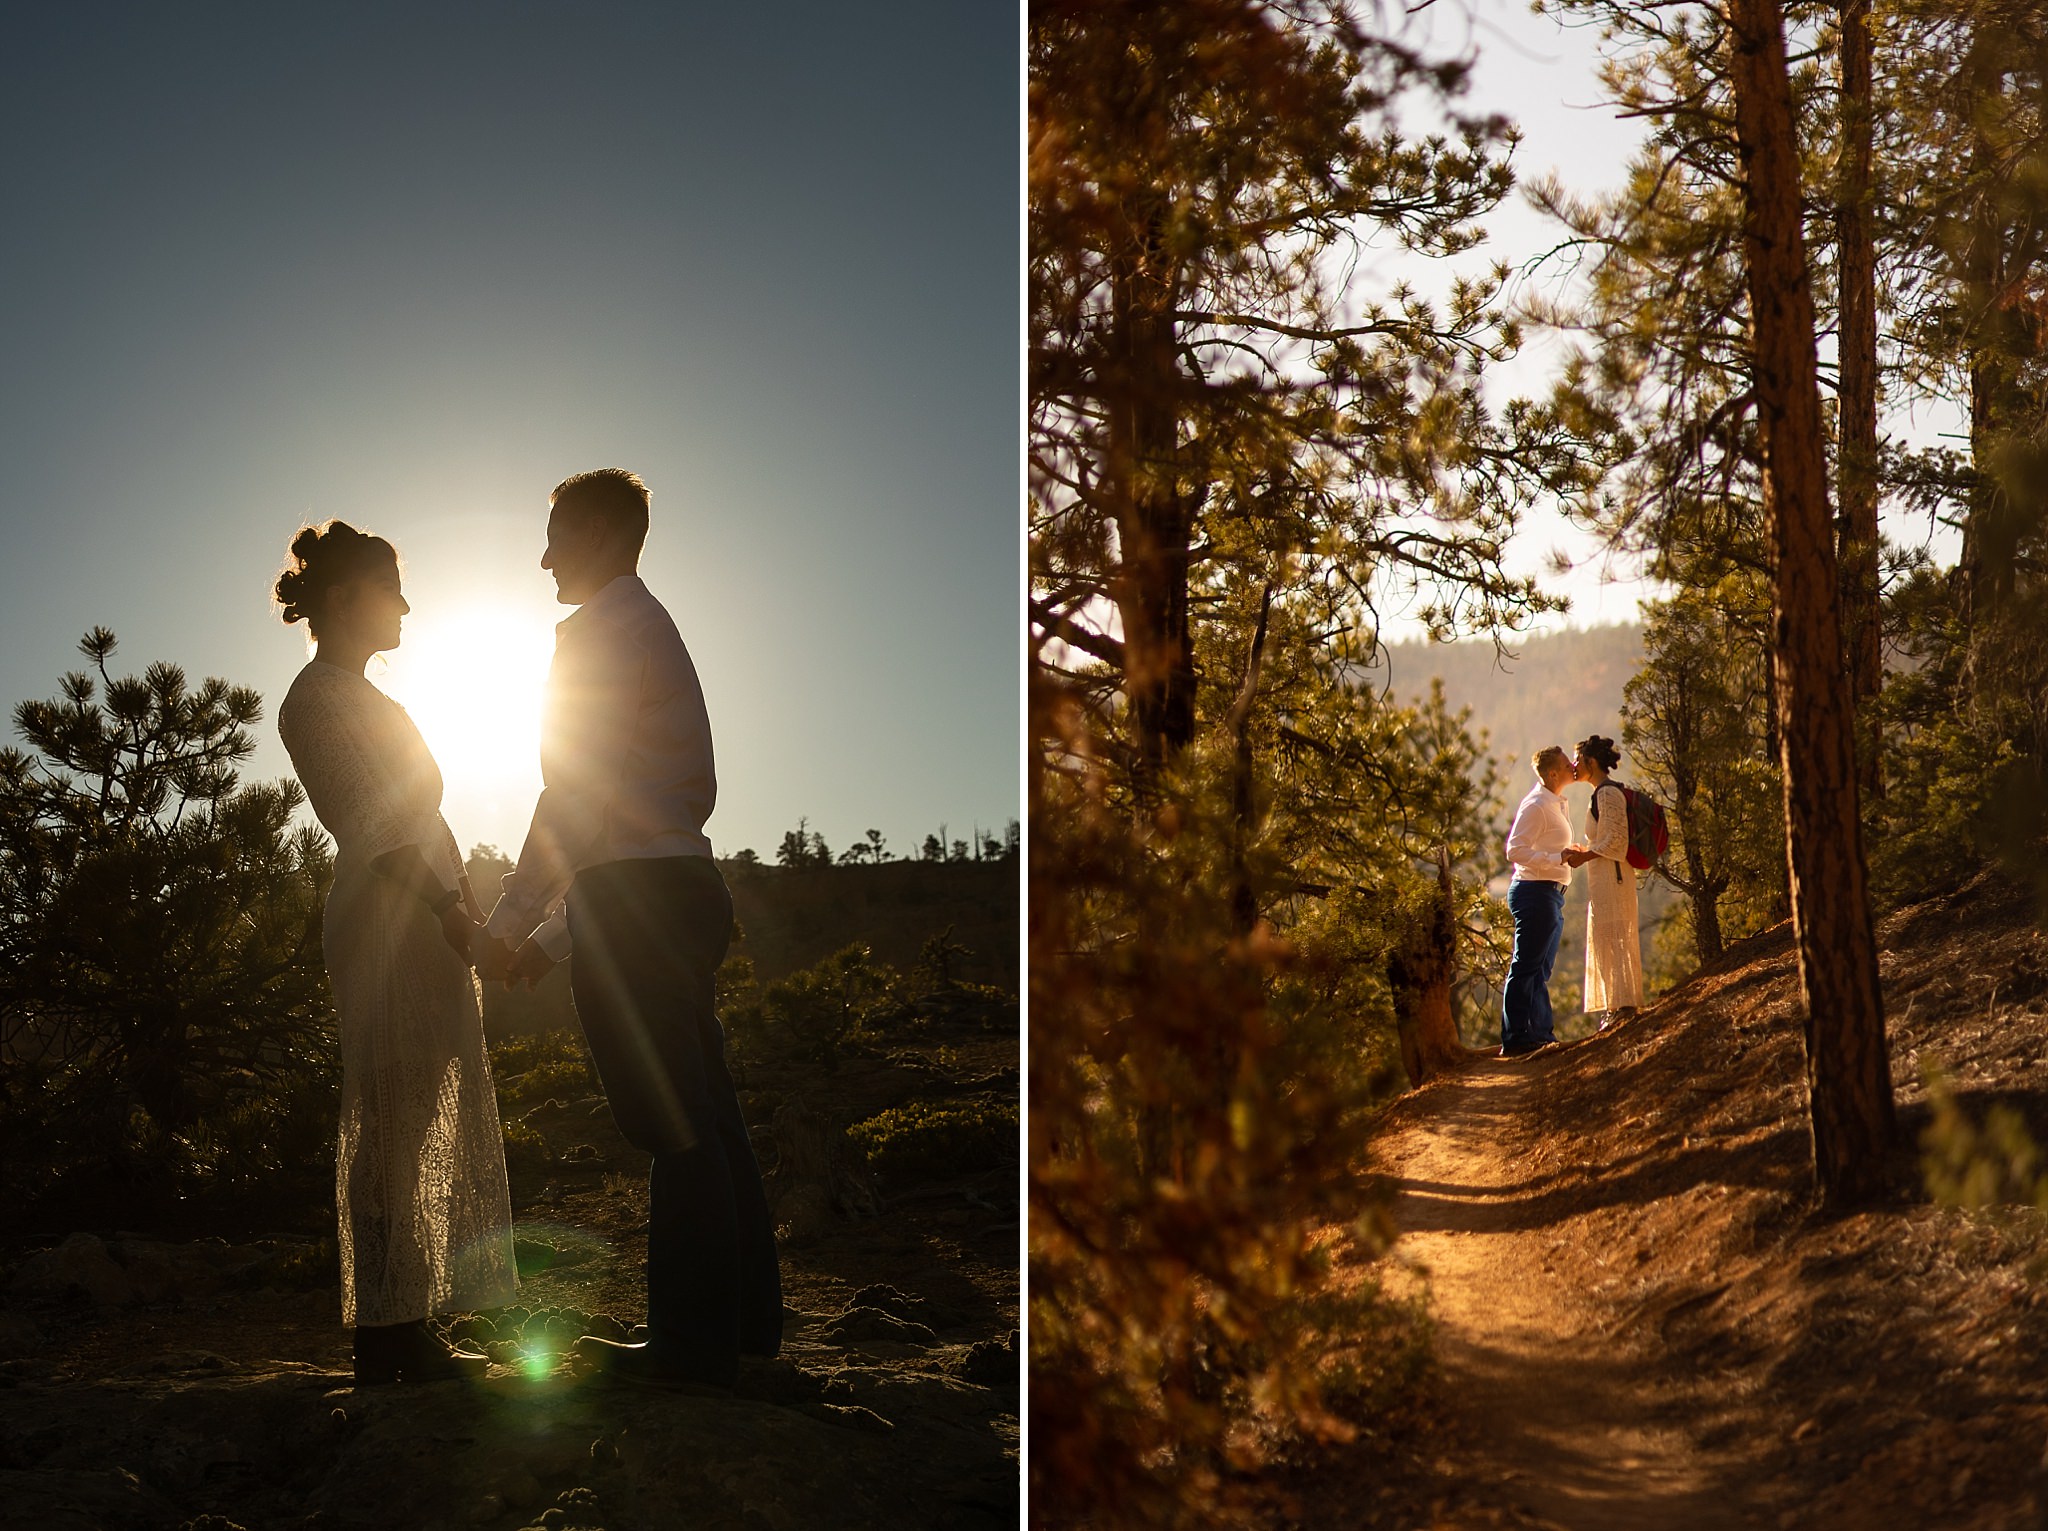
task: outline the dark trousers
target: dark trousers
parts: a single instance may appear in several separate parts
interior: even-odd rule
[[[714,1008],[714,975],[730,944],[733,922],[731,898],[714,863],[701,857],[616,861],[580,871],[569,893],[572,998],[616,1122],[627,1141],[653,1155],[649,1186],[647,1323],[650,1349],[664,1364],[696,1380],[729,1385],[736,1379],[740,1353],[772,1357],[780,1346],[781,1292],[772,1225],[759,1171],[724,1055],[724,1034]]]
[[[1508,902],[1514,921],[1513,950],[1503,995],[1502,1045],[1507,1048],[1546,1044],[1554,1040],[1552,1007],[1547,989],[1561,938],[1564,884],[1520,879],[1511,885]]]

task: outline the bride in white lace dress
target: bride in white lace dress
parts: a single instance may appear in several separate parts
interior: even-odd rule
[[[1629,838],[1626,798],[1619,784],[1608,780],[1621,758],[1612,738],[1594,735],[1580,742],[1574,761],[1578,779],[1594,786],[1584,838],[1573,865],[1588,865],[1588,919],[1583,1007],[1589,1015],[1598,1015],[1600,1030],[1635,1013],[1641,1003],[1642,983],[1636,870],[1628,863]]]
[[[323,921],[324,954],[339,1018],[342,1084],[337,1180],[343,1323],[353,1327],[358,1382],[425,1381],[482,1373],[485,1358],[452,1353],[425,1326],[428,1315],[506,1305],[516,1289],[510,1210],[500,1125],[484,1045],[477,985],[466,954],[480,917],[452,835],[439,812],[443,779],[410,716],[364,676],[370,655],[397,647],[406,611],[393,546],[338,521],[299,532],[275,591],[287,623],[307,619],[316,646],[278,709],[279,730],[317,817],[336,842],[334,877]]]

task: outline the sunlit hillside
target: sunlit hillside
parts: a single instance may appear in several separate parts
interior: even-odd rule
[[[1503,647],[1485,639],[1446,644],[1418,641],[1388,646],[1385,662],[1369,673],[1373,683],[1405,701],[1427,693],[1431,679],[1440,677],[1452,708],[1471,707],[1473,735],[1484,732],[1503,778],[1499,800],[1505,813],[1529,786],[1529,756],[1537,749],[1552,742],[1567,748],[1592,733],[1619,738],[1624,687],[1642,662],[1641,629],[1631,622],[1523,638]],[[1626,781],[1630,770],[1625,756],[1619,775]],[[1571,798],[1577,812],[1583,790]]]

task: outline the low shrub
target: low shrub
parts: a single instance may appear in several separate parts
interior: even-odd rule
[[[2048,1214],[2048,1157],[2030,1133],[2024,1117],[2009,1104],[1993,1104],[1981,1122],[1973,1120],[1957,1097],[1953,1078],[1937,1063],[1929,1063],[1921,1071],[1934,1111],[1920,1138],[1922,1177],[1929,1197],[1936,1205],[1975,1214],[2001,1214],[2025,1206]]]
[[[940,1174],[985,1170],[1015,1159],[1020,1118],[1014,1104],[982,1102],[946,1105],[917,1102],[886,1110],[849,1128],[847,1135],[874,1168],[885,1173]]]
[[[887,965],[875,962],[867,945],[855,942],[815,965],[756,989],[736,990],[724,1017],[729,1034],[750,1058],[795,1058],[831,1069],[838,1067],[842,1049],[862,1043],[868,1036],[870,1020],[888,1007],[897,976]]]
[[[891,1042],[924,1036],[935,1027],[951,1031],[1015,1032],[1018,1025],[1018,997],[995,986],[961,981],[949,975],[942,957],[965,950],[935,940],[927,943],[926,959],[904,973],[876,959],[867,945],[855,942],[814,965],[758,987],[749,968],[729,985],[721,972],[720,1001],[728,1033],[740,1061],[802,1061],[833,1070],[848,1052],[874,1052]]]
[[[597,1083],[590,1070],[580,1063],[556,1062],[541,1065],[517,1076],[497,1080],[501,1116],[520,1115],[550,1100],[568,1103],[584,1099],[597,1091]]]
[[[582,1038],[574,1032],[556,1031],[535,1035],[506,1038],[491,1046],[491,1066],[502,1119],[516,1117],[550,1099],[575,1102],[599,1091],[598,1079]]]

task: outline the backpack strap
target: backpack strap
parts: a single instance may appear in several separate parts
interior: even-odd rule
[[[1590,807],[1591,816],[1596,823],[1599,818],[1598,804],[1600,792],[1611,786],[1623,794],[1625,807],[1624,812],[1626,816],[1627,789],[1610,776],[1608,780],[1600,784],[1594,791]],[[1623,861],[1616,861],[1615,866],[1616,879],[1619,884],[1623,879]]]

